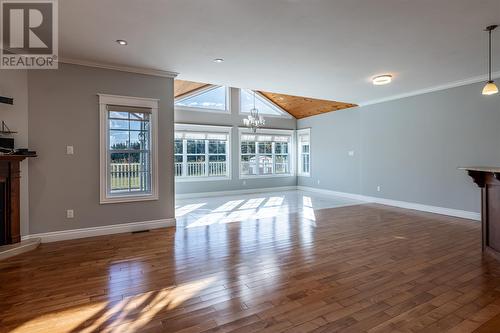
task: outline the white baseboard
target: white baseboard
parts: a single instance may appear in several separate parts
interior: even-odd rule
[[[37,238],[40,238],[42,243],[83,238],[97,236],[138,231],[161,228],[175,226],[176,224],[175,218],[171,218],[169,219],[164,219],[148,221],[128,223],[111,225],[96,227],[67,230],[43,233],[33,234],[22,236],[22,240]]]
[[[382,198],[368,196],[356,194],[329,190],[304,186],[284,186],[286,187],[263,188],[223,191],[198,193],[180,194],[176,194],[176,199],[198,198],[220,196],[246,194],[268,192],[274,192],[296,190],[302,190],[342,197],[365,202],[374,203],[403,208],[439,214],[480,221],[481,217],[480,213],[442,207],[421,204]]]
[[[175,195],[177,199],[207,197],[270,192],[275,192],[295,190],[300,190],[313,192],[342,197],[369,203],[375,203],[403,208],[445,215],[480,221],[481,217],[480,213],[454,209],[421,204],[388,199],[322,189],[312,187],[300,186],[284,186],[286,187],[262,188],[225,191]],[[95,227],[33,234],[22,236],[22,241],[26,240],[40,238],[42,243],[98,236],[161,228],[176,226],[175,218],[156,220]]]
[[[392,206],[409,209],[433,213],[480,221],[481,219],[481,214],[476,212],[467,211],[442,207],[421,204],[396,200],[374,197],[356,194],[335,191],[303,186],[297,186],[297,189],[302,190],[343,197],[366,202],[375,203]]]
[[[0,246],[0,260],[10,258],[18,255],[24,253],[31,251],[35,249],[39,246],[41,240],[38,238],[34,238],[29,240],[24,240],[18,243]]]
[[[245,194],[259,193],[266,192],[275,192],[295,190],[297,189],[297,186],[285,186],[281,187],[263,188],[258,188],[235,190],[222,191],[210,192],[192,193],[180,194],[176,194],[176,199],[186,199],[207,197],[222,196]]]

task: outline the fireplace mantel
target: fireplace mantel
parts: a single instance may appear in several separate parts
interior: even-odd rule
[[[20,162],[26,158],[35,157],[37,156],[35,154],[27,155],[20,155],[6,154],[0,156],[0,220],[0,245],[11,244],[20,242],[21,238],[20,233]]]
[[[0,161],[15,161],[19,162],[27,158],[36,157],[38,156],[36,154],[24,155],[5,154],[0,154]]]

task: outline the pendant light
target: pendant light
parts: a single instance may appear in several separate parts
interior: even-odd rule
[[[492,70],[491,65],[492,61],[491,40],[491,35],[493,30],[497,28],[497,25],[492,25],[487,27],[486,27],[485,31],[487,31],[489,35],[489,76],[488,81],[484,87],[482,91],[483,96],[484,95],[492,95],[498,93],[498,88],[492,79],[491,74],[492,76]]]

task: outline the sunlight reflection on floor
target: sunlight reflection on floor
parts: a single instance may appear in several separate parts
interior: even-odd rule
[[[176,201],[176,216],[178,225],[190,228],[194,227],[207,226],[215,224],[225,224],[233,222],[263,220],[287,215],[291,213],[297,213],[306,221],[312,222],[313,226],[316,219],[315,210],[320,209],[331,208],[358,204],[362,202],[344,198],[311,192],[292,190],[293,191],[260,193],[229,196],[213,197],[190,199],[181,199]]]
[[[175,309],[188,300],[193,298],[203,290],[208,288],[216,281],[216,277],[212,276],[183,284],[124,298],[120,301],[111,303],[104,301],[75,307],[58,312],[51,311],[46,315],[42,315],[19,326],[10,332],[41,332],[40,328],[52,326],[68,332],[90,333],[97,332],[140,332],[141,328],[148,324],[157,313]],[[112,317],[113,322],[112,326],[105,326]],[[109,274],[113,278],[113,270]]]

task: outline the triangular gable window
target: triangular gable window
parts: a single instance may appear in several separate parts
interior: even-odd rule
[[[191,93],[185,96],[181,97],[174,102],[176,107],[191,109],[220,111],[223,112],[227,110],[227,91],[226,87],[222,86],[210,86],[210,87]]]
[[[258,110],[259,114],[271,116],[281,117],[285,117],[290,118],[290,115],[272,102],[256,91],[255,98],[255,106]],[[253,91],[248,89],[241,89],[240,97],[240,101],[241,113],[250,113],[250,110],[254,107],[254,102]]]

